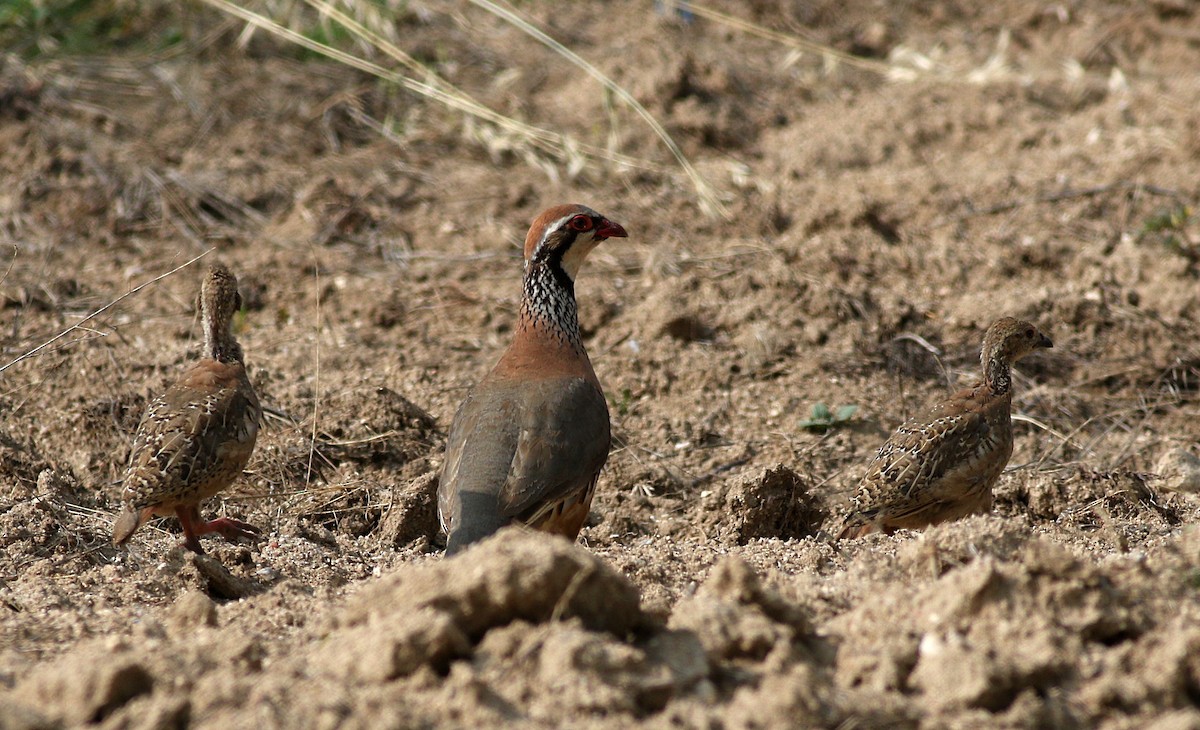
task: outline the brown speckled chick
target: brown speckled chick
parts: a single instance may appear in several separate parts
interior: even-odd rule
[[[561,205],[546,210],[535,219],[527,235],[525,247],[526,268],[519,321],[510,346],[488,375],[471,390],[453,419],[438,491],[438,515],[447,537],[448,556],[514,522],[575,540],[587,516],[600,470],[606,462],[610,444],[610,424],[606,401],[581,339],[573,282],[589,252],[607,238],[627,236],[624,228],[583,205]]]
[[[981,353],[983,380],[946,398],[923,415],[904,423],[879,450],[860,486],[837,538],[857,537],[876,532],[891,533],[900,528],[918,528],[991,510],[992,488],[1011,456],[1013,447],[1011,423],[1011,364],[1037,349],[1053,347],[1050,339],[1029,323],[1005,316],[991,325],[985,336]]]
[[[241,473],[252,452],[261,421],[261,407],[244,368],[242,350],[232,334],[232,319],[241,305],[236,276],[223,266],[211,266],[202,285],[201,303],[204,344],[203,358],[188,369],[184,376],[150,404],[137,430],[124,483],[123,507],[113,526],[113,543],[119,546],[127,542],[135,531],[153,515],[177,515],[185,536],[184,546],[196,553],[203,553],[198,537],[214,531],[230,540],[239,537],[258,538],[259,530],[243,522],[225,517],[205,522],[200,515],[199,503],[226,489]]]

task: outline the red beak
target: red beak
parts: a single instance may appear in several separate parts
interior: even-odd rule
[[[620,225],[607,219],[603,219],[593,235],[595,239],[602,240],[613,237],[628,237],[625,229]]]

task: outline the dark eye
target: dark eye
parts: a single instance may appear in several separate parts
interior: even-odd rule
[[[1035,332],[1033,328],[1027,328],[1025,332],[1025,336],[1029,339],[1031,339],[1035,336]]]
[[[236,291],[234,297],[234,307],[235,311],[241,310],[243,306],[243,302],[242,297],[240,291]]]
[[[594,226],[592,219],[586,215],[581,214],[574,217],[570,220],[569,225],[572,229],[578,232],[583,232],[590,231]]]

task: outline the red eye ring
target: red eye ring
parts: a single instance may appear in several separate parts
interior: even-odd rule
[[[574,230],[578,232],[584,232],[592,230],[594,223],[589,215],[580,214],[573,217],[569,222],[569,226]]]

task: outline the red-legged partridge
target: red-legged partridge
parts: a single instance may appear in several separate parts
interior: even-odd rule
[[[174,385],[151,403],[138,426],[124,483],[123,507],[113,526],[113,544],[122,545],[153,515],[177,515],[185,536],[184,546],[197,553],[203,553],[198,536],[215,532],[229,539],[240,537],[257,538],[260,533],[255,527],[229,517],[203,521],[199,508],[201,502],[226,489],[241,473],[252,452],[261,421],[261,407],[244,368],[242,349],[232,334],[232,321],[241,304],[236,278],[225,266],[211,266],[201,288],[201,303],[204,344],[203,358],[192,366]]]
[[[1011,366],[1015,361],[1039,348],[1052,348],[1051,340],[1030,323],[1006,317],[995,321],[986,333],[981,352],[983,380],[956,393],[900,427],[879,450],[860,486],[838,538],[857,537],[876,532],[890,533],[901,528],[918,528],[991,510],[992,488],[1012,455],[1011,403],[1012,395]]]
[[[525,272],[519,319],[512,342],[493,369],[469,393],[454,417],[438,489],[439,520],[448,537],[448,556],[514,522],[575,540],[587,516],[600,470],[606,462],[610,445],[609,413],[603,392],[582,343],[573,283],[589,251],[606,238],[627,236],[624,228],[583,205],[563,205],[546,210],[535,219],[524,242]]]

